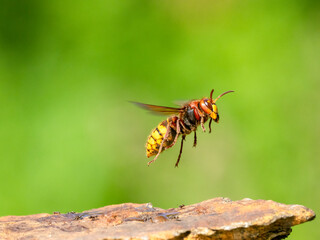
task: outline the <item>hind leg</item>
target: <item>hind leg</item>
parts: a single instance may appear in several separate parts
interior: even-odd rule
[[[161,152],[162,151],[164,142],[166,141],[168,137],[171,130],[170,126],[168,126],[166,133],[162,141],[158,152],[154,159],[148,162],[148,166],[156,160]]]
[[[179,162],[181,157],[183,146],[183,142],[185,139],[185,135],[182,135],[182,137],[180,151],[177,161],[175,165],[175,167],[178,167]]]
[[[180,119],[178,119],[176,125],[177,126],[176,131],[176,135],[174,140],[171,145],[167,146],[166,149],[167,149],[175,145],[178,137],[179,136],[181,132],[180,127]]]

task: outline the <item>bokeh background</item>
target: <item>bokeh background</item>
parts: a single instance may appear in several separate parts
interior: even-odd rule
[[[0,215],[20,215],[59,211],[63,212],[88,210],[106,205],[128,202],[142,203],[151,202],[156,207],[169,208],[217,197],[228,197],[235,201],[244,198],[269,199],[288,204],[302,204],[319,212],[320,193],[319,182],[320,106],[319,102],[320,78],[320,1],[293,0],[275,1],[233,1],[186,0],[98,1],[8,1],[1,1],[0,18]],[[163,153],[153,165],[146,167],[145,142],[150,132],[164,117],[152,115],[127,102],[131,100],[153,104],[172,106],[175,100],[197,99],[208,95],[213,87],[216,95],[228,90],[237,91],[222,98],[217,102],[221,118],[220,124],[213,124],[213,134],[198,132],[198,147],[192,148],[193,136],[187,137],[179,169],[174,167],[180,145]],[[320,228],[317,220],[295,227],[291,239],[320,239]]]

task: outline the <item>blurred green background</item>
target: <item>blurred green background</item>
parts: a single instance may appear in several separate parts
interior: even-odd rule
[[[167,0],[149,1],[13,1],[1,1],[0,16],[0,190],[0,215],[20,215],[59,211],[82,211],[107,205],[128,202],[142,203],[151,202],[157,207],[169,208],[217,197],[230,197],[233,201],[245,198],[268,199],[288,204],[301,204],[319,212],[320,193],[319,182],[320,106],[319,101],[320,79],[320,1],[287,0],[281,1],[204,1],[171,1]],[[127,102],[131,100],[153,104],[173,106],[175,100],[197,99],[208,95],[213,87],[216,96],[229,89],[237,92],[222,97],[217,103],[221,118],[219,124],[213,124],[213,134],[198,132],[198,147],[192,148],[193,136],[188,136],[179,168],[173,168],[179,152],[179,145],[163,153],[153,165],[146,167],[145,144],[148,135],[164,117],[152,115]],[[320,229],[317,220],[295,227],[291,239],[320,239]]]

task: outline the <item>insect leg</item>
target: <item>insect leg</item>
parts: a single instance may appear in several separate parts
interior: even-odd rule
[[[211,133],[211,129],[212,117],[209,122],[209,133]]]
[[[181,131],[180,128],[180,119],[178,119],[176,123],[177,128],[176,131],[176,135],[174,140],[172,144],[167,147],[166,148],[166,149],[172,147],[174,145],[175,145],[176,142],[178,137],[179,136]]]
[[[180,123],[181,125],[184,130],[184,132],[190,132],[190,129],[187,129],[183,121],[180,121]]]
[[[204,126],[204,117],[201,117],[201,126],[204,133],[206,130]]]
[[[197,138],[196,131],[194,131],[194,140],[193,147],[196,147],[197,143]]]
[[[171,130],[171,126],[170,128],[169,123],[167,129],[167,130],[165,135],[162,141],[159,149],[157,154],[154,159],[148,162],[148,166],[156,160],[161,152],[163,147],[164,142],[166,141],[168,137]]]
[[[185,135],[182,135],[182,137],[180,151],[177,161],[175,165],[175,167],[178,167],[179,162],[181,157],[183,146],[183,142],[185,139]]]

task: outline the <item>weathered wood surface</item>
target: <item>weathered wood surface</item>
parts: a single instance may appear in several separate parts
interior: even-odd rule
[[[196,204],[174,208],[166,210],[154,207],[150,204],[138,204],[128,203],[108,206],[79,213],[56,214],[40,214],[25,216],[8,216],[0,218],[0,239],[34,240],[47,239],[67,239],[91,240],[114,239],[283,239],[291,233],[291,227],[314,219],[316,214],[311,210],[301,205],[288,205],[277,203],[273,201],[244,199],[239,201],[234,201],[224,198],[216,198]]]

